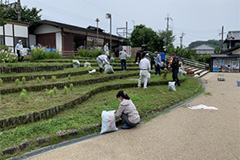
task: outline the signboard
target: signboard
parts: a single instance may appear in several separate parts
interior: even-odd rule
[[[104,39],[98,38],[98,39],[95,37],[87,37],[87,43],[89,47],[89,45],[96,46],[103,46],[104,42]],[[98,40],[98,44],[97,42]]]

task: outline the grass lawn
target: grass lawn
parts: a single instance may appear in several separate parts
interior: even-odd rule
[[[22,142],[25,140],[33,141],[34,147],[28,147],[27,151],[40,147],[36,145],[36,138],[44,136],[51,135],[54,137],[52,141],[45,145],[57,143],[63,140],[56,137],[55,133],[60,130],[77,129],[80,133],[77,137],[83,136],[91,133],[100,132],[100,128],[95,129],[88,132],[87,133],[82,131],[81,128],[87,126],[92,126],[92,124],[101,123],[101,114],[102,110],[117,110],[120,102],[116,99],[116,95],[119,90],[113,90],[105,92],[99,93],[89,99],[83,103],[75,106],[74,108],[65,110],[57,115],[50,119],[40,121],[24,125],[22,125],[12,129],[4,130],[0,133],[0,150],[11,147]],[[168,107],[171,104],[177,103],[190,97],[194,95],[203,91],[201,84],[200,79],[193,78],[189,77],[181,85],[181,87],[177,87],[177,92],[168,91],[168,85],[154,86],[149,86],[147,90],[137,88],[129,88],[123,89],[130,97],[136,106],[140,114],[142,114],[157,107],[162,106]],[[114,80],[114,81],[85,86],[87,90],[87,87],[93,88],[102,85],[113,84],[126,83],[130,81],[128,78],[126,79]],[[163,80],[160,76],[151,75],[151,81],[156,81]],[[80,87],[79,90],[79,94],[85,89]],[[166,95],[162,94],[158,89],[160,89],[167,94]],[[171,79],[171,74],[168,74],[168,79]],[[47,102],[56,103],[48,99]],[[10,157],[10,154],[3,157],[5,158]],[[132,77],[132,79],[139,78],[137,77]],[[0,152],[0,157],[3,156]],[[14,155],[20,154],[19,152]],[[132,83],[138,83],[136,81]]]
[[[86,74],[77,76],[71,76],[70,80],[67,75],[65,78],[57,78],[56,81],[54,81],[51,79],[46,79],[43,81],[37,82],[39,81],[35,80],[26,81],[26,82],[24,85],[21,81],[17,86],[14,81],[7,83],[2,83],[4,84],[0,85],[0,89],[4,89],[13,88],[22,87],[35,86],[51,84],[61,83],[70,82],[78,81],[89,80],[96,79],[104,77],[109,77],[115,75],[124,75],[134,73],[138,73],[139,71],[138,70],[134,71],[129,71],[125,72],[119,71],[115,71],[115,73],[113,74],[101,74],[98,72],[90,74]],[[40,75],[39,78],[41,79]],[[70,73],[69,73],[70,75],[72,74]]]

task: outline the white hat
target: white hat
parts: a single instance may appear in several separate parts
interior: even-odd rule
[[[20,39],[18,42],[22,42]]]

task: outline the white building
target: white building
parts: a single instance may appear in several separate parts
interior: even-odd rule
[[[0,45],[5,45],[12,49],[12,52],[15,52],[15,47],[18,41],[18,40],[22,40],[22,43],[24,48],[28,48],[29,44],[29,35],[28,30],[29,24],[20,22],[12,21],[10,22],[6,22],[8,23],[3,26],[0,26]]]
[[[216,49],[207,45],[203,44],[203,45],[198,46],[192,49],[196,50],[197,54],[214,54],[214,50]]]

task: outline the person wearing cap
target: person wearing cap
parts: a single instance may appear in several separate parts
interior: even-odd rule
[[[110,57],[111,56],[104,55],[100,55],[96,58],[99,68],[101,69],[99,70],[101,74],[102,72],[103,74],[103,62],[108,63],[106,64],[111,64],[109,63]]]
[[[127,55],[126,50],[122,49],[123,50],[119,52],[120,56],[121,66],[122,71],[126,71],[126,59]]]
[[[21,57],[21,53],[23,53],[23,47],[21,39],[20,41],[19,39],[18,43],[17,43],[15,48],[18,56],[18,62],[21,62],[23,60],[24,56],[23,54]]]
[[[175,54],[172,54],[172,63],[171,61],[172,74],[173,82],[174,80],[179,87],[180,85],[180,83],[178,77],[179,65],[179,61],[177,57],[176,58]]]
[[[148,58],[149,56],[149,55],[147,52],[146,54],[142,60],[141,60],[139,65],[140,71],[140,75],[139,73],[140,77],[138,83],[138,88],[141,88],[141,83],[143,80],[144,85],[144,89],[147,89],[147,80],[149,72],[151,72],[150,62]]]

